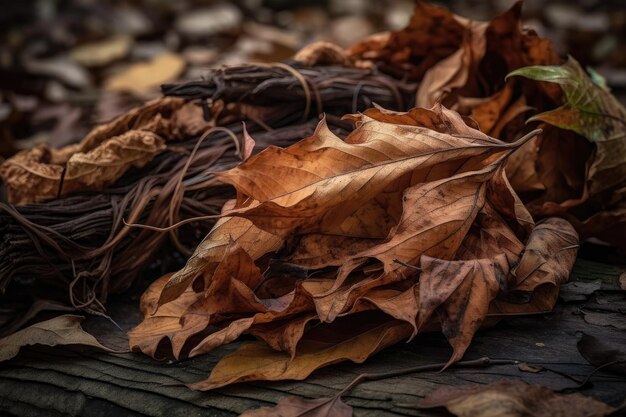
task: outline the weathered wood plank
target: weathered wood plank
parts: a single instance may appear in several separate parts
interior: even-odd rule
[[[29,348],[12,360],[0,365],[0,411],[7,415],[50,416],[181,416],[234,416],[248,409],[274,404],[287,393],[311,398],[332,395],[360,373],[381,371],[446,361],[450,353],[448,344],[441,334],[425,334],[408,343],[395,346],[380,353],[363,365],[341,364],[320,370],[305,381],[243,384],[210,392],[193,392],[180,384],[204,379],[219,358],[237,346],[232,344],[201,357],[176,363],[159,363],[139,354],[105,354],[79,348]],[[586,323],[580,313],[581,308],[605,312],[609,299],[611,311],[626,312],[626,302],[622,293],[616,293],[613,284],[623,268],[586,261],[578,261],[573,276],[578,280],[602,279],[604,290],[583,303],[558,305],[553,314],[505,319],[494,328],[480,331],[466,355],[466,359],[488,356],[492,358],[514,359],[537,364],[583,380],[593,369],[578,353],[576,346],[580,330],[602,339],[626,345],[626,333],[611,326],[599,326]],[[517,378],[559,389],[575,385],[573,381],[557,373],[549,371],[535,374],[522,372],[514,365],[474,369],[453,369],[444,373],[430,372],[364,383],[354,389],[344,400],[355,409],[355,416],[421,416],[429,413],[397,407],[398,403],[415,402],[438,386],[490,382],[505,378]],[[583,392],[614,405],[621,404],[626,392],[626,381],[620,375],[600,372],[593,377],[594,386]],[[111,314],[125,328],[139,321],[134,302],[121,299],[113,304]],[[85,326],[89,328],[99,327],[98,333],[106,335],[104,342],[114,346],[124,346],[126,337],[103,319],[92,319]]]

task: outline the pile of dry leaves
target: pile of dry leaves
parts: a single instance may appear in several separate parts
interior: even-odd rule
[[[202,354],[247,332],[262,340],[242,347],[217,365],[210,379],[193,387],[206,389],[234,382],[257,379],[302,379],[318,367],[346,359],[362,361],[380,349],[440,325],[455,350],[451,363],[461,358],[474,333],[487,318],[521,312],[548,311],[555,303],[559,285],[567,280],[578,246],[578,236],[569,223],[554,217],[536,225],[506,180],[504,166],[511,154],[537,135],[536,131],[509,145],[482,133],[456,113],[439,106],[402,113],[374,109],[353,117],[357,127],[343,140],[332,134],[322,120],[314,135],[286,149],[269,148],[217,177],[237,188],[237,199],[226,204],[220,221],[207,236],[183,270],[155,282],[142,298],[145,321],[130,333],[131,347],[158,357],[161,339],[169,338],[173,357]],[[503,296],[523,292],[530,301],[524,304],[509,303]],[[186,340],[209,329],[207,337],[190,345]]]
[[[478,328],[491,325],[503,316],[551,311],[572,268],[581,239],[596,238],[626,251],[626,110],[610,93],[599,74],[585,72],[573,58],[560,59],[550,42],[521,25],[521,3],[489,22],[472,21],[425,3],[419,3],[407,29],[373,36],[347,50],[326,42],[313,44],[297,53],[291,66],[234,67],[219,74],[221,78],[164,86],[167,97],[93,132],[79,144],[56,151],[43,146],[18,154],[1,165],[0,174],[13,204],[47,201],[80,191],[106,189],[135,168],[153,163],[165,149],[174,150],[176,141],[204,133],[187,159],[179,159],[165,175],[183,172],[155,188],[137,178],[131,187],[149,190],[124,195],[142,200],[135,212],[117,211],[115,223],[126,233],[170,232],[192,221],[217,221],[181,270],[157,279],[142,296],[140,307],[145,320],[129,333],[130,348],[156,358],[194,357],[249,334],[258,340],[245,343],[215,366],[208,379],[189,386],[203,391],[242,381],[303,379],[320,367],[346,360],[361,362],[389,345],[408,340],[420,332],[441,330],[454,350],[446,367],[459,362]],[[241,163],[228,170],[196,168],[191,178],[185,176],[197,150],[210,133],[245,120],[254,126],[232,134]],[[254,153],[257,138],[279,136],[271,127],[301,124],[315,108],[329,112],[305,138],[287,147],[273,146],[264,138],[260,153]],[[201,207],[201,201],[182,199],[186,190],[206,191],[217,184],[232,186],[235,192],[217,214]],[[156,197],[153,213],[161,213],[160,221],[141,218],[141,210]],[[384,89],[387,103],[358,98],[367,87],[369,98]],[[297,103],[278,117],[276,107]],[[223,155],[213,147],[208,157],[215,161]],[[505,392],[534,390],[513,385]],[[185,216],[180,215],[181,200],[189,206]],[[116,262],[110,250],[102,263]],[[198,102],[209,107],[209,121]],[[84,294],[83,305],[97,296]]]
[[[561,64],[550,43],[520,25],[520,4],[488,23],[467,21],[440,8],[420,3],[409,27],[401,32],[378,35],[347,51],[325,43],[312,45],[295,56],[310,65],[328,61],[359,67],[402,69],[409,78],[421,81],[416,97],[417,107],[403,113],[376,108],[343,117],[354,122],[354,129],[343,139],[331,133],[322,119],[313,135],[286,149],[271,147],[217,177],[236,188],[238,197],[225,205],[219,221],[181,271],[156,281],[142,297],[143,322],[129,334],[132,348],[156,357],[196,356],[248,333],[260,340],[243,346],[220,361],[207,380],[191,385],[195,389],[210,389],[236,382],[253,380],[302,379],[319,367],[345,360],[360,362],[386,346],[412,338],[417,332],[441,329],[454,349],[449,365],[460,359],[477,329],[504,315],[549,311],[555,303],[559,285],[567,280],[579,243],[578,231],[585,237],[594,236],[623,246],[625,148],[624,109],[603,86],[593,82],[572,58]],[[254,140],[246,134],[248,148]]]

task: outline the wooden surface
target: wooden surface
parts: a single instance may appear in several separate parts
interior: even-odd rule
[[[155,416],[182,417],[205,416],[234,416],[246,410],[276,403],[283,396],[293,394],[308,397],[332,396],[359,373],[388,370],[447,361],[451,350],[440,334],[420,335],[411,342],[387,349],[361,365],[345,363],[319,370],[304,382],[248,383],[209,392],[194,392],[179,384],[204,379],[221,356],[235,348],[236,344],[224,347],[202,357],[177,363],[159,363],[139,354],[106,354],[73,347],[44,348],[38,347],[24,349],[16,358],[0,365],[0,414],[20,416]],[[601,288],[583,302],[560,303],[552,314],[505,319],[493,328],[479,332],[464,359],[483,357],[513,359],[542,366],[583,380],[595,368],[583,359],[577,350],[576,344],[582,332],[626,347],[626,332],[611,325],[603,326],[586,323],[582,312],[619,313],[623,324],[626,311],[625,293],[617,287],[617,278],[624,268],[583,260],[578,260],[571,279],[578,282],[596,282]],[[354,408],[354,416],[400,416],[435,415],[416,410],[401,408],[397,404],[415,402],[438,386],[493,382],[505,378],[519,378],[530,383],[539,383],[556,390],[572,386],[576,383],[554,371],[535,373],[521,372],[515,364],[476,369],[452,369],[443,373],[431,372],[363,383],[345,397],[345,401]],[[616,406],[623,403],[626,392],[626,381],[622,375],[599,371],[592,379],[593,386],[580,392]],[[113,302],[110,315],[124,328],[128,328],[138,321],[136,297],[126,297]],[[124,334],[102,319],[89,319],[85,328],[99,327],[104,336],[101,341],[111,346],[126,346]]]

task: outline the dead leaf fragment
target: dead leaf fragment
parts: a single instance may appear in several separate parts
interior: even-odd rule
[[[602,340],[590,335],[583,333],[581,338],[577,344],[577,348],[581,355],[591,364],[597,367],[603,366],[610,371],[626,375],[626,350],[623,345],[606,340]]]
[[[546,369],[542,367],[542,366],[529,364],[524,362],[518,365],[518,369],[523,372],[536,373],[542,372]]]
[[[399,68],[407,72],[411,79],[421,79],[426,71],[439,61],[455,52],[459,47],[463,38],[464,28],[447,9],[424,2],[417,2],[411,20],[405,29],[399,31],[372,36],[349,49],[348,54],[352,59],[378,63],[386,69]]]
[[[148,62],[135,64],[126,70],[109,78],[105,83],[105,88],[110,91],[128,92],[141,96],[157,88],[163,83],[174,80],[181,74],[185,67],[185,61],[176,54],[167,52],[157,55]]]
[[[584,319],[587,323],[600,326],[611,326],[617,329],[622,330],[626,330],[626,314],[618,313],[603,313],[585,310],[581,310],[583,314]]]
[[[555,393],[548,388],[538,385],[530,385],[518,380],[505,380],[485,385],[452,387],[441,388],[431,393],[419,404],[418,408],[429,408],[444,407],[451,413],[459,417],[514,417],[533,416],[542,417],[567,416],[571,417],[606,416],[613,412],[614,408],[592,398],[577,394],[564,395]]]
[[[340,397],[312,399],[306,399],[298,397],[287,397],[280,400],[278,404],[274,407],[264,407],[243,413],[240,417],[352,417],[352,408],[344,403]]]
[[[462,23],[464,27],[463,40],[461,46],[458,50],[429,69],[425,74],[416,95],[417,99],[416,106],[421,107],[430,107],[443,98],[445,94],[450,94],[456,89],[466,86],[471,73],[475,72],[486,51],[486,40],[485,33],[489,23],[477,22],[456,17],[456,20]]]
[[[561,290],[559,296],[563,301],[567,302],[584,301],[588,299],[588,296],[601,289],[602,285],[602,280],[594,280],[596,281],[584,282],[579,282],[575,281],[566,283],[561,286]]]
[[[306,46],[297,52],[294,56],[294,60],[301,62],[306,66],[327,65],[337,65],[350,66],[351,62],[342,48],[330,42],[324,41],[318,41]]]
[[[88,67],[96,67],[103,66],[122,58],[128,53],[132,45],[132,38],[125,36],[116,36],[109,39],[79,46],[70,51],[70,58],[82,65]]]
[[[158,301],[159,306],[174,300],[188,288],[192,281],[201,276],[205,277],[205,282],[207,285],[218,264],[222,259],[228,245],[234,241],[245,250],[254,260],[268,253],[279,249],[282,242],[281,238],[258,228],[253,223],[246,219],[238,217],[220,219],[205,238],[198,246],[184,268],[173,274],[163,288]],[[225,207],[229,206],[228,202]]]
[[[67,345],[77,345],[88,346],[110,352],[115,352],[99,343],[94,337],[83,330],[80,325],[83,319],[81,316],[69,315],[63,315],[52,319],[34,324],[0,340],[0,362],[10,359],[17,355],[21,347],[32,345],[44,345],[48,346]]]

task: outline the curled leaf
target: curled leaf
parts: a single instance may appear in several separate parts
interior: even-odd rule
[[[165,141],[178,139],[195,134],[209,126],[210,122],[204,120],[201,108],[193,103],[185,103],[182,99],[166,98],[148,103],[121,116],[106,124],[96,127],[78,144],[70,145],[60,149],[52,149],[42,144],[30,150],[23,151],[8,159],[0,165],[0,176],[8,192],[9,200],[12,204],[39,203],[79,191],[96,191],[112,184],[132,167],[141,168],[165,149]]]
[[[576,60],[570,56],[565,64],[558,66],[533,66],[520,68],[510,73],[507,77],[521,76],[536,80],[560,85],[565,96],[565,104],[559,108],[533,116],[530,120],[539,120],[567,130],[573,130],[593,142],[601,142],[624,138],[623,128],[626,121],[626,110],[605,86],[596,84],[584,71]]]
[[[624,213],[623,207],[624,195],[624,179],[626,175],[626,110],[605,86],[597,84],[586,74],[574,58],[569,57],[565,64],[558,66],[532,66],[514,70],[508,77],[519,76],[560,86],[564,97],[562,106],[535,115],[530,120],[541,121],[564,130],[569,134],[555,128],[553,135],[542,138],[541,147],[537,151],[535,170],[527,163],[524,175],[534,177],[534,182],[539,181],[546,190],[544,194],[529,202],[529,208],[536,215],[567,215],[584,238],[589,237],[600,238],[623,249]],[[526,154],[527,161],[532,161],[532,154]],[[604,207],[600,213],[597,209],[598,205]]]
[[[518,264],[512,271],[512,283],[509,290],[530,295],[527,303],[510,303],[503,299],[494,300],[488,312],[493,315],[532,312],[549,312],[557,301],[560,285],[566,282],[573,267],[578,249],[578,236],[570,223],[563,219],[557,218],[549,218],[537,224],[529,238],[524,251]]]
[[[21,152],[3,163],[0,171],[9,192],[9,199],[16,204],[22,204],[32,201],[42,202],[62,195],[85,190],[99,190],[111,184],[131,167],[142,167],[165,148],[163,140],[150,132],[131,131],[111,139],[89,151],[73,153],[63,165],[54,163],[57,152],[44,145],[40,145],[32,150]]]
[[[159,306],[172,301],[185,292],[193,280],[201,276],[205,277],[205,286],[209,281],[218,264],[222,259],[229,244],[234,241],[245,250],[254,260],[279,248],[282,243],[282,239],[257,227],[247,219],[236,217],[230,218],[226,217],[219,220],[202,242],[198,246],[184,268],[173,274],[163,287],[158,302]]]

